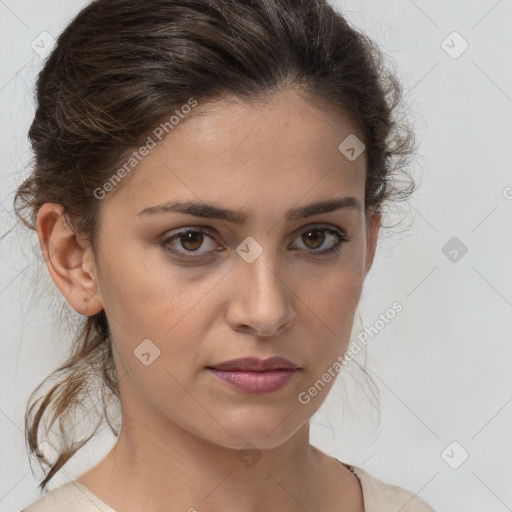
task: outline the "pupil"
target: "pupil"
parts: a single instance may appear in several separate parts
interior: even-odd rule
[[[322,245],[324,237],[324,233],[319,230],[312,230],[306,233],[306,237],[307,237],[305,242],[308,247],[315,248]],[[320,244],[315,245],[313,242],[313,246],[310,245],[311,238],[312,238],[314,242],[316,238],[317,241],[320,240]],[[310,236],[312,233],[318,235],[316,236],[314,235],[311,237]]]
[[[190,232],[182,236],[185,238],[184,243],[182,240],[182,245],[187,249],[193,251],[197,250],[201,245],[202,239],[202,234],[198,232],[193,232],[195,233]],[[192,243],[192,247],[184,245],[185,244],[190,244],[191,241]],[[194,239],[196,239],[196,243],[194,245]]]

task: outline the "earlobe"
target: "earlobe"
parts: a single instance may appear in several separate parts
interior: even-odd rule
[[[49,273],[56,285],[73,309],[84,316],[92,316],[103,309],[94,262],[90,246],[79,241],[71,229],[67,224],[62,205],[54,203],[45,203],[39,210],[37,218],[37,228],[39,240]]]

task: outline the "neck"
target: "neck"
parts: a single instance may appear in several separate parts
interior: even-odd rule
[[[211,512],[222,510],[236,510],[240,512],[254,512],[264,510],[279,510],[283,512],[316,509],[322,497],[321,452],[309,444],[309,423],[305,424],[281,445],[270,449],[247,451],[220,446],[193,434],[148,407],[147,402],[124,406],[122,428],[116,445],[102,462],[78,479],[115,510],[144,510],[150,512],[154,510]]]

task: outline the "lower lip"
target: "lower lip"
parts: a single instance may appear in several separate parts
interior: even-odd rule
[[[280,369],[265,371],[252,371],[220,370],[209,367],[209,371],[219,378],[241,390],[246,393],[255,394],[269,393],[278,390],[288,382],[293,376],[296,370],[292,369]]]

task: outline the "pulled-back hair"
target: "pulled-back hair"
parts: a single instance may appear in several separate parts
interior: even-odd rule
[[[364,209],[386,213],[385,205],[407,199],[416,187],[406,170],[414,152],[414,134],[400,113],[402,92],[399,80],[385,65],[383,55],[370,38],[356,30],[325,0],[96,0],[85,7],[61,33],[36,82],[36,111],[28,134],[34,154],[32,174],[18,187],[14,200],[14,210],[24,224],[35,231],[38,211],[45,202],[61,204],[70,228],[86,237],[95,255],[100,223],[98,190],[103,187],[136,147],[140,147],[156,127],[193,98],[201,105],[230,96],[249,101],[264,99],[281,90],[296,89],[316,103],[347,114],[362,135],[367,163]],[[67,360],[33,391],[24,417],[27,446],[47,468],[41,490],[56,473],[95,434],[105,418],[116,438],[120,432],[110,419],[107,404],[119,400],[119,388],[106,314],[102,311],[81,321]],[[99,393],[103,408],[94,431],[77,440],[66,435],[77,409],[88,393]],[[38,448],[56,421],[62,436],[55,460],[49,461]],[[91,390],[92,377],[101,379],[100,390]],[[52,383],[49,391],[42,393],[42,385]]]

